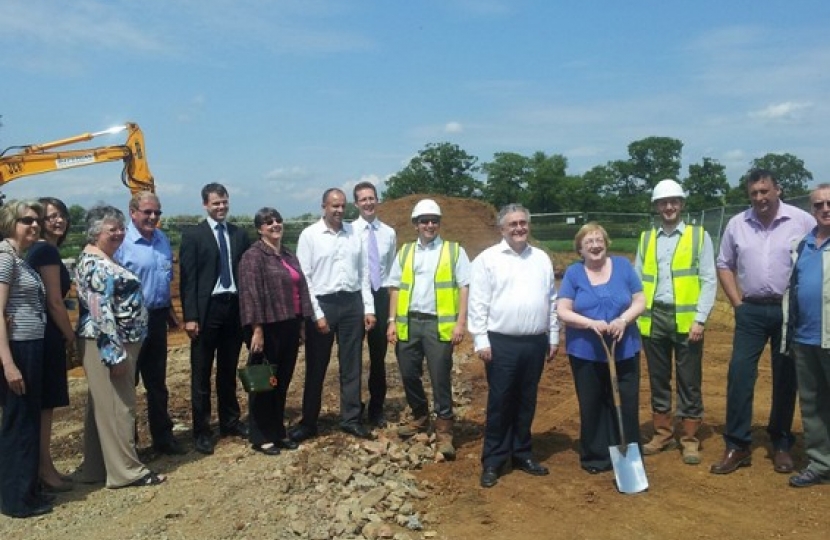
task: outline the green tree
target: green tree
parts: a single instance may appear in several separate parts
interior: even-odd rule
[[[567,177],[567,160],[564,156],[557,154],[549,156],[540,151],[535,153],[529,160],[529,175],[527,184],[526,205],[532,212],[542,213],[551,212],[560,212],[564,210],[566,205],[562,190]]]
[[[450,196],[479,198],[483,192],[483,184],[472,175],[478,171],[477,163],[478,158],[470,155],[457,145],[446,142],[429,144],[414,157],[405,168],[387,180],[387,187],[383,194],[383,199],[393,199],[416,193],[429,193]]]
[[[497,208],[513,202],[524,202],[528,181],[529,169],[528,158],[519,154],[508,152],[504,153],[496,153],[492,162],[482,164],[481,169],[486,174],[486,184],[483,191],[485,200]]]
[[[83,226],[87,210],[82,206],[77,204],[73,204],[68,208],[70,223],[76,226]]]
[[[590,212],[617,212],[624,209],[624,202],[618,195],[618,186],[619,172],[617,168],[618,162],[609,162],[608,164],[596,166],[582,175],[582,181],[576,194],[575,201],[576,205],[568,210]]]
[[[650,212],[650,191],[660,180],[668,178],[677,179],[681,168],[681,156],[683,144],[679,139],[653,136],[630,143],[628,147],[629,160],[613,162],[612,166],[618,173],[616,195],[626,200],[626,211],[641,212]]]
[[[812,173],[805,168],[804,161],[789,153],[779,154],[769,153],[764,156],[753,160],[750,169],[762,168],[771,171],[776,177],[784,195],[788,197],[794,197],[809,193],[807,186],[813,179]]]
[[[688,195],[686,209],[692,211],[699,211],[723,205],[725,196],[730,188],[725,172],[725,167],[715,159],[704,157],[701,164],[690,164],[688,170],[688,177],[682,182],[684,188]]]

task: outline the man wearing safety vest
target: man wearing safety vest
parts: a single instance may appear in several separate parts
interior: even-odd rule
[[[676,371],[677,417],[681,419],[682,462],[692,465],[701,463],[697,433],[703,414],[701,387],[704,325],[714,304],[717,284],[713,244],[710,236],[700,225],[685,225],[682,216],[686,196],[679,183],[670,178],[657,183],[652,192],[652,199],[660,224],[641,234],[635,261],[635,269],[642,281],[647,307],[638,320],[649,372],[654,431],[653,438],[643,446],[643,454],[650,455],[677,448],[674,432],[671,380],[673,363]]]
[[[419,236],[415,242],[404,244],[398,252],[390,272],[390,315],[387,322],[387,338],[395,347],[406,398],[411,411],[411,419],[398,429],[399,436],[406,438],[429,429],[429,407],[422,380],[424,357],[427,364],[432,388],[437,450],[446,459],[454,459],[453,432],[452,386],[451,382],[453,346],[461,343],[465,334],[470,274],[470,263],[465,251],[457,242],[445,241],[439,235],[441,216],[440,206],[432,199],[423,199],[416,204],[410,216]]]

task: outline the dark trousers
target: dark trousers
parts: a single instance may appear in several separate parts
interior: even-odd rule
[[[727,448],[749,448],[751,444],[751,429],[753,410],[754,389],[757,378],[759,359],[768,340],[770,342],[772,365],[772,404],[767,429],[774,449],[789,450],[794,440],[791,430],[795,407],[797,390],[796,370],[793,360],[779,352],[781,341],[782,309],[780,305],[758,305],[744,302],[735,311],[735,328],[733,342],[733,350],[728,372],[726,425],[724,435]]]
[[[677,415],[682,418],[699,419],[703,417],[703,406],[701,389],[703,341],[689,342],[688,333],[682,334],[676,332],[677,328],[674,307],[654,305],[653,309],[651,335],[642,339],[644,351],[648,366],[651,391],[651,410],[656,413],[672,413],[672,391],[671,387],[673,366],[676,373]]]
[[[277,386],[271,392],[249,393],[249,416],[250,443],[259,445],[276,442],[287,437],[284,422],[286,398],[289,386],[293,377],[298,354],[302,319],[298,318],[263,325],[264,351],[264,360],[272,365],[277,377]]]
[[[136,386],[140,379],[143,383],[146,393],[148,420],[152,441],[155,446],[163,445],[170,442],[173,437],[172,432],[173,423],[168,412],[168,401],[169,395],[166,383],[167,355],[167,331],[169,308],[162,308],[149,310],[148,327],[148,334],[143,342],[137,359],[136,376]]]
[[[434,411],[439,419],[453,419],[452,387],[453,345],[451,341],[440,341],[438,331],[437,319],[423,320],[409,317],[408,341],[398,341],[396,345],[396,354],[407,401],[414,418],[420,418],[429,415],[429,408],[423,382],[423,367],[425,357],[432,389]]]
[[[191,341],[191,389],[194,436],[209,435],[213,432],[210,427],[211,411],[211,376],[214,360],[216,360],[216,383],[217,403],[220,431],[233,428],[240,418],[240,408],[236,394],[237,367],[242,340],[237,297],[224,297],[210,302],[204,326],[200,328],[199,335]]]
[[[382,415],[387,389],[385,362],[388,345],[386,333],[387,329],[387,320],[389,316],[389,296],[387,287],[373,292],[376,320],[376,325],[365,334],[370,358],[368,385],[370,398],[368,406],[368,415],[370,419]]]
[[[361,403],[362,344],[364,330],[364,308],[360,292],[338,293],[316,297],[324,313],[330,330],[329,334],[322,334],[317,329],[316,322],[309,319],[306,324],[306,374],[302,408],[303,412],[301,424],[316,431],[321,408],[323,388],[335,337],[338,342],[338,353],[340,373],[340,408],[342,425],[360,423]]]
[[[488,393],[487,412],[482,455],[482,467],[499,467],[510,458],[524,460],[531,458],[531,429],[536,407],[538,386],[548,348],[547,334],[535,336],[511,336],[489,332],[492,360],[485,365],[489,389]]]
[[[580,463],[583,468],[592,467],[606,469],[611,467],[609,446],[621,444],[612,395],[609,367],[606,362],[588,361],[570,355],[570,362],[575,384],[580,411]],[[639,423],[639,398],[640,360],[639,353],[632,358],[616,363],[624,432],[627,444],[640,442]]]
[[[0,402],[3,406],[2,421],[0,425],[0,510],[6,514],[23,514],[32,508],[39,505],[39,483],[38,479],[42,388],[43,340],[9,341],[13,359],[23,378],[26,393],[19,396],[8,389],[5,377],[0,374]]]

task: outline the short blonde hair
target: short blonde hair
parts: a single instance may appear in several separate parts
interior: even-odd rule
[[[610,238],[606,230],[598,223],[593,221],[587,223],[581,227],[575,236],[574,243],[574,248],[577,254],[579,254],[584,237],[591,233],[597,232],[601,233],[605,242],[606,248],[610,248],[611,244]]]
[[[43,205],[35,200],[11,200],[4,203],[0,209],[0,234],[4,238],[12,237],[14,235],[17,221],[26,211],[31,209],[37,213],[39,221],[43,219]]]

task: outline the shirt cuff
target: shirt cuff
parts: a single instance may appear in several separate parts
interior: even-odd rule
[[[487,334],[480,334],[474,336],[474,349],[476,352],[486,348],[490,348],[489,338]]]

